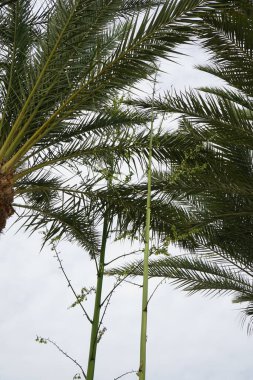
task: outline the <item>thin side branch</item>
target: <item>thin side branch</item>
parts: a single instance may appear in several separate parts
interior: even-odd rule
[[[68,354],[57,344],[55,342],[48,338],[44,339],[44,340],[50,343],[56,347],[63,355],[69,359],[74,363],[75,363],[76,366],[78,366],[82,373],[85,379],[87,379],[86,373],[84,371],[81,365],[73,358]]]
[[[148,300],[148,303],[146,304],[150,304],[149,303],[156,292],[162,283],[166,281],[166,278],[163,278],[157,285],[154,289],[150,296]]]
[[[120,258],[124,258],[130,255],[132,255],[143,251],[141,250],[137,250],[126,254],[121,255],[114,259],[113,259],[110,261],[106,263],[105,262],[105,266],[106,266],[112,263],[113,262],[114,262],[120,259]]]
[[[104,305],[108,298],[111,298],[111,296],[115,290],[120,284],[121,286],[121,283],[125,281],[125,279],[131,274],[129,274],[125,275],[122,279],[118,279],[117,281],[110,292],[107,295],[102,302],[100,306],[102,307]]]
[[[143,285],[136,283],[132,281],[126,280],[123,281],[125,282],[138,287],[141,288],[143,287]]]
[[[53,244],[52,247],[54,249],[55,255],[60,266],[60,268],[68,284],[69,289],[70,288],[82,310],[83,311],[85,316],[90,323],[92,324],[92,320],[89,316],[87,312],[80,301],[78,297],[78,295],[72,285],[71,282],[68,277],[62,264],[62,260],[60,259],[59,254],[56,248],[55,244]]]
[[[117,380],[129,374],[135,373],[136,375],[138,372],[139,371],[131,370],[133,371],[129,371],[123,374],[118,377],[114,378],[114,380]]]

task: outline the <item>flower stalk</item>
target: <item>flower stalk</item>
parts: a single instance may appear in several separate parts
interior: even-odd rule
[[[102,299],[102,292],[104,275],[105,259],[106,245],[109,232],[110,222],[108,208],[105,213],[103,224],[102,240],[99,260],[99,264],[97,272],[97,279],[96,294],[94,308],[91,331],[90,342],[89,354],[87,372],[87,380],[93,380],[94,378],[96,355],[98,341],[98,337],[100,322],[100,316],[102,304],[101,297]]]
[[[146,212],[145,235],[145,244],[143,266],[143,275],[142,298],[142,308],[141,327],[140,350],[140,361],[138,374],[139,380],[145,380],[146,376],[146,356],[147,334],[147,326],[148,292],[148,277],[149,255],[150,248],[149,244],[150,240],[150,229],[151,207],[151,196],[152,174],[152,154],[153,140],[154,118],[154,111],[152,106],[151,122],[150,131],[149,153],[148,157],[147,178],[147,199]],[[154,82],[152,99],[154,102],[155,90],[156,79],[155,77]]]

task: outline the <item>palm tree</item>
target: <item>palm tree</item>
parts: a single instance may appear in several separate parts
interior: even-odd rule
[[[25,220],[25,226],[33,231],[46,226],[45,241],[65,235],[70,239],[75,238],[93,256],[100,254],[101,268],[103,269],[103,256],[109,223],[106,210],[110,208],[110,218],[117,215],[119,228],[132,222],[134,215],[126,202],[120,198],[118,188],[93,190],[96,177],[90,182],[83,181],[77,185],[67,179],[66,168],[77,171],[83,166],[88,170],[96,163],[106,162],[113,153],[114,160],[125,160],[128,164],[133,157],[140,162],[147,159],[147,148],[150,135],[143,130],[133,134],[131,128],[145,124],[148,117],[147,113],[127,109],[115,111],[112,105],[115,95],[136,85],[140,80],[149,78],[156,69],[156,61],[173,53],[176,46],[189,38],[189,14],[196,16],[206,8],[207,1],[198,0],[162,1],[149,1],[139,0],[128,2],[114,1],[50,0],[37,9],[31,0],[17,0],[13,2],[3,2],[0,11],[0,42],[1,46],[0,67],[1,91],[0,150],[0,233],[4,229],[7,219],[16,211],[21,210],[20,219]],[[166,134],[156,133],[154,137],[155,144],[152,152],[157,161],[165,162],[167,153]],[[104,232],[101,246],[96,227],[104,217]],[[142,229],[142,217],[132,223],[135,229]],[[97,340],[97,329],[94,318],[93,340]],[[92,356],[92,367],[89,377],[93,378],[95,357]],[[152,219],[157,231],[159,216]],[[94,317],[100,316],[95,309]],[[97,296],[97,307],[101,302]]]
[[[253,68],[252,54],[253,50],[253,5],[251,0],[229,1],[225,9],[205,14],[196,35],[200,44],[208,51],[212,58],[212,64],[198,68],[221,79],[225,82],[223,88],[206,87],[184,93],[167,93],[164,99],[137,101],[130,103],[146,109],[153,107],[159,112],[180,114],[178,130],[171,134],[171,167],[169,173],[154,173],[153,184],[156,199],[174,206],[177,210],[183,208],[192,220],[193,228],[189,228],[187,233],[182,232],[175,223],[172,241],[177,242],[194,253],[200,253],[197,257],[191,254],[180,257],[161,258],[150,262],[149,276],[174,278],[174,283],[191,293],[199,291],[207,293],[233,293],[235,302],[246,302],[247,306],[243,309],[245,317],[249,317],[249,332],[252,328],[253,314],[252,308],[253,294],[252,280],[253,276],[253,263],[252,248],[253,239],[252,226],[253,220],[252,199],[253,172],[252,168],[253,94],[252,90]],[[111,270],[110,274],[131,273],[140,275],[142,263],[138,262]]]
[[[55,0],[46,2],[38,11],[31,0],[18,0],[1,6],[0,38],[1,50],[0,64],[1,78],[0,165],[0,232],[4,229],[7,220],[14,212],[13,203],[15,195],[19,195],[20,187],[23,195],[27,194],[27,199],[40,189],[43,194],[47,191],[47,198],[55,180],[47,178],[50,167],[66,164],[70,160],[87,165],[91,160],[103,158],[109,149],[116,154],[128,147],[107,138],[111,128],[120,121],[114,116],[110,118],[107,111],[110,99],[123,90],[128,89],[142,79],[146,79],[155,69],[155,63],[158,58],[166,57],[174,51],[175,46],[188,39],[189,25],[188,14],[197,16],[206,6],[207,2],[199,0],[161,1],[162,2],[137,0],[133,2],[90,1],[70,0],[61,1]],[[27,204],[21,206],[27,210],[34,210],[34,204]],[[131,149],[140,152],[141,147],[133,142]],[[144,147],[148,140],[143,137]],[[58,185],[58,192],[64,189]]]

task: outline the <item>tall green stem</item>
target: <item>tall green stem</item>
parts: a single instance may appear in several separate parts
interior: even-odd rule
[[[154,119],[153,108],[152,113],[150,135],[149,152],[147,174],[147,179],[148,183],[147,188],[147,199],[146,214],[145,237],[145,248],[144,252],[143,273],[143,280],[142,303],[142,310],[141,327],[140,350],[140,362],[138,374],[140,380],[145,380],[146,372],[146,352],[147,330],[147,319],[148,297],[148,275],[149,253],[150,227],[151,205],[151,192],[152,156],[153,132],[154,123]],[[154,81],[153,100],[155,93],[155,83]]]
[[[108,210],[105,213],[103,224],[102,241],[99,261],[99,265],[97,273],[97,281],[95,302],[94,309],[92,325],[90,341],[89,357],[88,361],[87,376],[87,380],[93,380],[94,376],[97,345],[98,332],[99,328],[100,320],[101,302],[104,271],[105,258],[106,244],[108,236],[109,228],[109,215]]]

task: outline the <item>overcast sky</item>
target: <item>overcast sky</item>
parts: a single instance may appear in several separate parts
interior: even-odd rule
[[[0,296],[2,308],[0,319],[1,352],[0,359],[0,380],[71,380],[76,372],[80,372],[72,362],[50,345],[41,345],[35,342],[36,335],[52,339],[86,368],[89,342],[90,326],[78,308],[67,309],[74,300],[52,252],[47,247],[40,253],[40,234],[30,237],[21,231],[14,235],[15,227],[0,237]],[[253,371],[252,351],[253,347],[253,337],[247,337],[246,330],[241,328],[238,306],[233,306],[229,297],[210,299],[199,296],[187,297],[184,293],[175,290],[168,284],[163,284],[150,302],[148,321],[148,343],[147,380],[251,380]],[[105,319],[106,332],[99,344],[95,380],[112,380],[126,372],[138,369],[141,302],[141,290],[135,286],[125,284],[119,288],[113,297]],[[186,48],[191,57],[181,59],[183,65],[167,64],[163,67],[170,73],[161,77],[160,89],[164,90],[172,87],[181,88],[212,83],[211,78],[192,69],[193,64],[202,62],[205,58],[198,48]],[[94,264],[82,250],[74,245],[62,243],[60,248],[64,266],[78,292],[83,286],[89,287],[95,284]],[[128,252],[131,248],[126,244],[113,243],[108,248],[107,257]],[[137,379],[136,374],[131,374],[123,379],[132,380]],[[106,289],[110,288],[111,280],[106,279]],[[87,307],[92,309],[92,298],[87,303]],[[154,282],[150,284],[151,290],[155,286]]]

